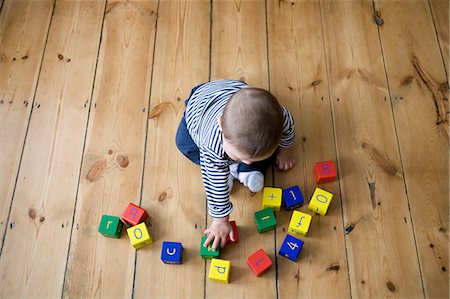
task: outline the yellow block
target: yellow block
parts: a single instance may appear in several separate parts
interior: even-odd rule
[[[316,188],[314,193],[309,203],[308,208],[312,211],[316,213],[321,215],[325,215],[326,214],[332,199],[333,195],[333,194],[322,189],[318,188]]]
[[[308,231],[311,223],[312,217],[311,215],[304,213],[295,210],[292,215],[290,223],[288,228],[288,232],[297,234],[305,236]]]
[[[215,281],[223,282],[225,283],[229,283],[229,276],[231,264],[231,262],[226,260],[216,259],[213,258],[211,261],[211,265],[209,275],[209,279]]]
[[[278,188],[264,187],[263,192],[262,209],[269,208],[270,208],[275,211],[279,211],[281,206],[282,198],[282,189]]]
[[[139,249],[147,245],[149,245],[153,243],[152,239],[147,228],[146,224],[144,222],[137,225],[127,229],[127,233],[130,239],[130,241],[132,245],[135,249]]]

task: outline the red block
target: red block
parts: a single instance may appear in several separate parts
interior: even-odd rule
[[[263,249],[259,249],[254,253],[250,256],[248,257],[247,262],[248,266],[249,266],[256,276],[260,276],[262,274],[269,268],[272,266],[272,262],[268,255],[265,253]]]
[[[239,241],[238,232],[237,228],[236,223],[235,221],[230,221],[231,226],[232,225],[235,241],[233,242],[228,235],[227,239],[227,243],[225,244],[231,244],[238,243]]]
[[[122,216],[122,219],[129,224],[133,226],[134,226],[142,222],[144,222],[148,215],[146,211],[140,207],[133,204],[134,203],[129,203],[129,204]]]
[[[329,182],[334,181],[336,178],[336,171],[335,166],[333,161],[328,161],[326,162],[319,162],[315,164],[314,169],[314,173],[316,181],[317,184]]]

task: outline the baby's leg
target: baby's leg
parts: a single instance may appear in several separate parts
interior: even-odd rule
[[[179,150],[190,160],[196,164],[200,165],[200,161],[199,150],[198,148],[192,139],[187,129],[187,126],[186,121],[184,115],[180,123],[176,136],[176,144]]]
[[[267,169],[273,162],[273,157],[269,157],[271,158],[261,161],[252,163],[252,164],[239,163],[237,169],[237,174],[236,178],[243,184],[249,188],[253,192],[259,192],[264,186],[264,175]]]

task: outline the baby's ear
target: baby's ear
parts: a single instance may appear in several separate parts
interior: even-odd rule
[[[219,130],[222,132],[222,117],[221,115],[218,119]]]

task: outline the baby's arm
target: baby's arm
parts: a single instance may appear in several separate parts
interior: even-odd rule
[[[225,246],[228,235],[233,242],[235,239],[232,227],[229,221],[229,216],[221,218],[214,218],[210,228],[205,230],[204,233],[208,236],[203,246],[207,247],[212,241],[213,243],[212,248],[213,252],[217,250],[218,246],[223,247]]]

